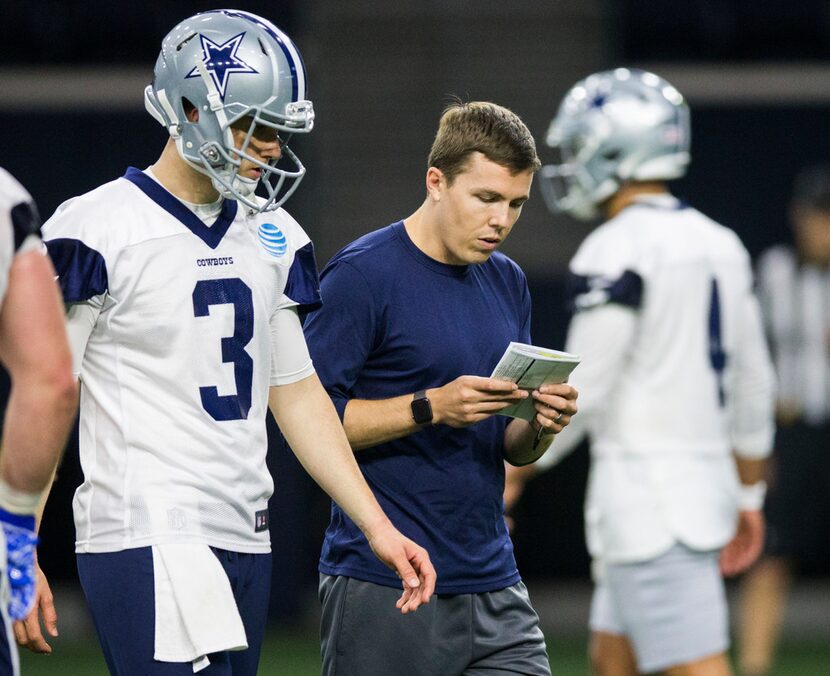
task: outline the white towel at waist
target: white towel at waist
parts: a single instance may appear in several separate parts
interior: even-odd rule
[[[194,673],[209,666],[208,653],[247,649],[247,638],[228,578],[220,562],[206,544],[163,544],[153,546],[155,593],[155,659],[164,662],[192,662]]]

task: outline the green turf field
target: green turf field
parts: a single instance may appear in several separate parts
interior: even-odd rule
[[[21,655],[22,676],[89,676],[106,675],[106,669],[97,644],[92,638],[89,643],[54,641],[55,652],[51,656]],[[293,634],[281,632],[269,634],[264,645],[260,674],[282,676],[311,676],[319,673],[318,643],[315,634]],[[779,663],[771,676],[824,676],[830,673],[830,643],[810,643],[798,644],[790,642],[782,646]],[[554,676],[584,676],[588,674],[585,645],[580,638],[559,639],[549,635],[548,642]],[[452,676],[438,674],[434,676]]]

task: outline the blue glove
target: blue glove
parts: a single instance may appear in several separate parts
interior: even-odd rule
[[[13,620],[21,620],[26,618],[34,605],[36,580],[35,569],[35,554],[38,538],[35,529],[35,515],[21,515],[8,512],[0,507],[0,523],[6,543],[6,572],[10,585],[9,614]]]

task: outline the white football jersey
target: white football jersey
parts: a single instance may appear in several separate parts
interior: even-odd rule
[[[0,167],[0,302],[5,297],[11,264],[16,253],[30,248],[35,245],[39,222],[32,198],[26,190],[14,177],[5,170]]]
[[[44,226],[44,234],[67,304],[93,302],[101,307],[80,361],[81,403],[79,446],[84,479],[74,498],[77,552],[103,552],[164,543],[196,542],[244,553],[269,551],[267,503],[274,486],[266,466],[266,413],[269,386],[302,379],[314,372],[309,359],[305,367],[281,374],[274,361],[276,316],[287,308],[309,309],[319,304],[319,289],[311,242],[303,230],[283,209],[256,215],[227,199],[217,220],[209,227],[145,173],[132,168],[123,177],[63,204]]]
[[[590,435],[593,459],[586,502],[586,522],[589,549],[594,556],[610,561],[638,561],[658,556],[678,540],[699,551],[722,547],[733,535],[737,519],[738,478],[732,452],[752,457],[767,455],[773,440],[773,376],[753,287],[749,256],[736,234],[668,195],[639,200],[589,235],[571,262],[571,297],[574,313],[566,350],[581,354],[583,360],[570,379],[580,392],[578,414],[551,448],[551,459],[568,451],[586,431]]]

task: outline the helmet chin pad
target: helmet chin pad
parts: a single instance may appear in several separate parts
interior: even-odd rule
[[[210,179],[216,190],[226,198],[237,199],[237,195],[250,199],[254,196],[256,189],[259,184],[259,180],[245,178],[235,173],[228,182],[221,182],[215,178]],[[226,187],[229,182],[230,188]]]

